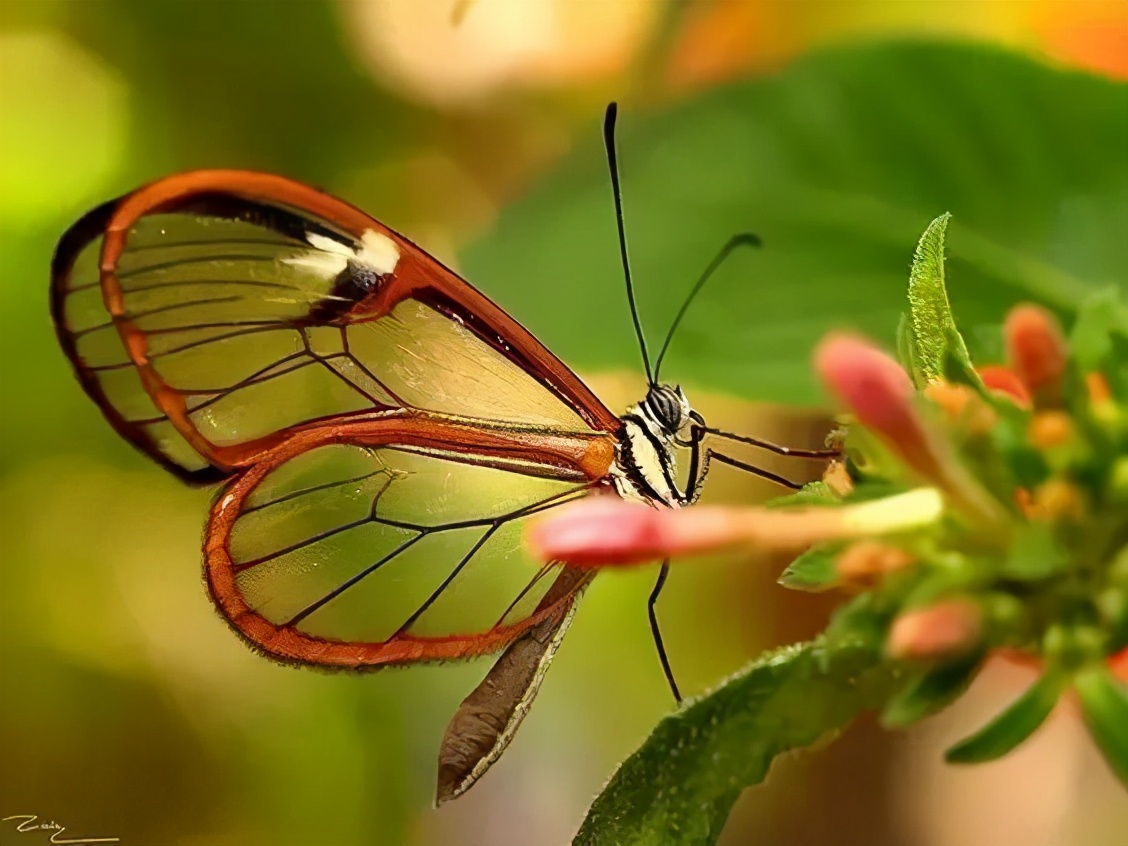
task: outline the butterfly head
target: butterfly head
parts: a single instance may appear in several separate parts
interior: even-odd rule
[[[692,408],[681,386],[662,384],[652,384],[646,397],[640,405],[640,410],[656,425],[659,430],[676,443],[685,446],[690,445],[695,439],[695,429],[705,425],[703,417]]]

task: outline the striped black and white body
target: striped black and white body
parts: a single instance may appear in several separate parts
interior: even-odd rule
[[[642,502],[651,506],[676,508],[696,502],[702,489],[707,467],[701,460],[700,442],[704,434],[705,421],[690,405],[680,386],[652,385],[644,399],[623,416],[615,465],[611,471],[616,490],[625,499]],[[684,489],[679,487],[677,475],[678,454],[681,449],[690,449],[689,473]]]

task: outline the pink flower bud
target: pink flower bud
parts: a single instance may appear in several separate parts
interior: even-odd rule
[[[899,457],[927,479],[938,480],[944,477],[935,445],[913,404],[915,392],[908,375],[896,361],[869,342],[850,335],[832,334],[819,343],[815,351],[815,368],[826,384],[855,415],[860,423],[876,432]]]
[[[640,564],[677,556],[705,553],[743,544],[796,551],[810,543],[811,522],[779,510],[711,506],[661,510],[609,496],[591,498],[558,511],[532,525],[526,538],[535,555],[545,560],[560,560],[579,567]],[[832,522],[836,520],[835,509],[822,509]],[[829,521],[816,519],[813,523],[820,524]]]
[[[931,606],[902,613],[893,621],[886,644],[886,651],[891,657],[908,660],[921,661],[945,660],[966,655],[978,647],[982,640],[983,614],[979,605],[967,599],[952,599],[939,602]]]
[[[960,464],[942,436],[927,426],[914,405],[915,392],[907,374],[895,360],[869,342],[850,335],[832,334],[819,343],[815,352],[815,368],[829,388],[853,411],[859,422],[880,436],[886,445],[909,467],[926,480],[944,491],[953,503],[979,523],[994,529],[1005,519],[1005,512]]]
[[[554,514],[532,524],[525,537],[534,554],[545,560],[562,560],[574,566],[599,566],[611,564],[643,563],[666,557],[665,538],[656,510],[645,505],[625,502],[611,495],[588,498],[573,506],[561,509]]]
[[[924,488],[882,499],[838,507],[821,506],[786,508],[699,506],[679,509],[656,509],[610,496],[593,497],[555,511],[531,525],[526,538],[534,554],[543,560],[560,560],[579,567],[639,564],[684,555],[700,554],[740,546],[762,550],[795,552],[820,541],[895,533],[937,522],[943,512],[943,501],[936,490]]]

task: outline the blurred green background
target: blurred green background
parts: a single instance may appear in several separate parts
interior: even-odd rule
[[[469,795],[432,812],[436,747],[447,719],[489,664],[431,667],[351,678],[277,667],[245,651],[210,608],[199,577],[199,534],[209,493],[184,489],[121,443],[72,379],[47,317],[47,268],[56,237],[88,207],[172,171],[205,166],[273,170],[344,196],[458,268],[584,374],[615,409],[637,398],[643,386],[624,304],[598,126],[607,99],[622,101],[620,144],[628,225],[644,323],[659,339],[690,283],[727,236],[750,228],[765,237],[764,251],[734,258],[688,316],[666,368],[715,422],[791,442],[815,437],[817,417],[778,404],[817,405],[805,355],[827,329],[847,325],[890,341],[915,239],[931,217],[952,210],[949,271],[954,306],[982,361],[997,354],[989,333],[1012,301],[1033,297],[1067,314],[1086,291],[1128,279],[1128,9],[1121,1],[1013,0],[994,2],[706,2],[535,0],[196,3],[93,0],[0,0],[0,512],[0,816],[35,813],[68,827],[67,836],[118,836],[124,844],[334,844],[546,844],[567,842],[605,778],[672,705],[649,638],[644,605],[654,572],[601,577],[588,595],[532,713],[505,758]],[[906,735],[886,735],[864,722],[820,754],[787,759],[736,807],[723,843],[1121,845],[1128,806],[1071,713],[1062,713],[1013,757],[972,771],[943,767],[938,751],[1015,695],[1026,671],[999,666],[956,708]],[[692,562],[676,569],[660,605],[668,646],[684,691],[699,692],[764,648],[815,632],[831,600],[787,595],[773,585],[779,562]],[[773,491],[718,472],[711,496],[762,499]],[[2,823],[0,844],[45,842]]]

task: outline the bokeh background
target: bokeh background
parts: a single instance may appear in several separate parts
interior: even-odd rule
[[[623,300],[598,130],[605,102],[620,99],[626,208],[645,323],[659,336],[710,253],[741,228],[761,231],[768,249],[733,261],[693,311],[671,354],[670,372],[718,423],[791,442],[818,439],[818,392],[805,370],[805,349],[828,327],[850,324],[890,341],[913,242],[930,217],[955,212],[950,269],[955,306],[984,357],[993,353],[989,330],[1011,301],[1031,295],[1066,313],[1080,290],[1128,282],[1128,7],[1120,0],[917,0],[690,2],[650,0],[398,0],[183,2],[144,0],[0,0],[0,815],[35,813],[68,826],[68,835],[119,836],[122,843],[198,846],[567,843],[604,779],[672,705],[645,624],[652,570],[597,579],[516,743],[467,797],[431,811],[436,749],[447,719],[489,663],[336,677],[274,666],[244,650],[211,610],[199,579],[199,533],[209,494],[184,489],[122,445],[79,389],[55,343],[47,311],[47,267],[56,237],[86,208],[169,172],[208,165],[277,171],[344,196],[463,271],[582,372],[616,409],[643,389]],[[887,735],[865,720],[819,754],[789,757],[738,804],[722,842],[953,846],[970,842],[1123,846],[1128,804],[1069,712],[1061,713],[1015,756],[971,771],[942,766],[941,749],[997,709],[1028,680],[1020,667],[989,671],[961,705],[907,734]],[[660,606],[668,644],[683,690],[698,693],[765,648],[816,632],[833,599],[787,595],[773,584],[778,561],[693,561],[677,567]],[[772,489],[719,473],[711,497],[762,500]],[[0,844],[45,842],[2,825]]]

